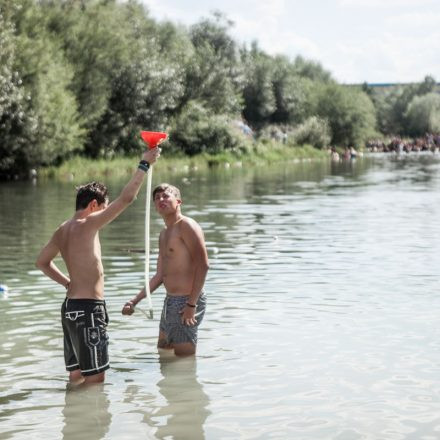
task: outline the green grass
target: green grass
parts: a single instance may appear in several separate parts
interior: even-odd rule
[[[318,150],[310,146],[294,147],[273,141],[255,143],[250,151],[238,153],[226,152],[214,155],[204,153],[193,157],[183,156],[170,156],[162,155],[158,162],[161,170],[180,171],[185,172],[190,169],[205,170],[214,167],[225,167],[237,165],[262,165],[272,163],[310,159],[322,159],[328,157],[327,151]],[[39,177],[43,179],[55,179],[73,181],[97,180],[108,177],[125,177],[132,174],[140,157],[120,157],[112,159],[100,159],[94,160],[77,156],[66,161],[58,167],[51,166],[38,170]]]

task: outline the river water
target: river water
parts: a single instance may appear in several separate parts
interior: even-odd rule
[[[428,155],[378,155],[341,163],[306,162],[248,168],[232,167],[207,173],[195,171],[161,171],[159,163],[155,168],[153,182],[168,181],[182,188],[183,213],[199,221],[205,232],[211,267],[206,284],[208,307],[200,332],[197,359],[160,358],[155,347],[164,291],[160,289],[153,296],[154,320],[147,320],[140,310],[130,317],[120,315],[121,306],[142,286],[143,266],[144,193],[123,215],[101,233],[110,324],[109,328],[111,365],[105,385],[75,392],[66,388],[59,310],[65,292],[34,268],[35,256],[57,225],[72,214],[75,194],[73,183],[35,182],[0,184],[0,283],[8,285],[10,295],[0,298],[0,439],[9,439],[223,439],[305,439],[310,440],[405,439],[424,440],[440,438],[440,298],[440,156]],[[161,220],[154,212],[152,216],[152,267],[154,271]],[[109,179],[110,194],[116,195],[125,182]]]

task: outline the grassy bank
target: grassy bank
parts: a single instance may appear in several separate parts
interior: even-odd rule
[[[327,151],[318,150],[310,146],[293,147],[274,142],[256,144],[251,152],[235,153],[228,152],[215,155],[203,154],[191,157],[182,157],[170,156],[166,154],[166,143],[163,148],[163,154],[160,159],[160,168],[165,170],[186,172],[191,169],[205,170],[213,167],[248,166],[255,166],[278,162],[295,161],[307,159],[322,159],[328,157]],[[120,157],[109,160],[105,159],[93,160],[77,156],[68,160],[58,167],[52,167],[38,169],[38,178],[82,181],[110,177],[124,177],[131,174],[139,157]]]

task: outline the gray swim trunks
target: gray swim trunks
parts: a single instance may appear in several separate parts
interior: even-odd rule
[[[189,342],[196,346],[197,342],[197,338],[198,328],[203,319],[206,307],[206,296],[204,292],[202,292],[197,302],[197,306],[195,316],[197,324],[193,326],[190,326],[182,324],[180,311],[184,308],[185,304],[188,300],[189,296],[173,296],[167,295],[165,298],[160,323],[160,330],[166,334],[166,340],[168,344],[176,344]]]

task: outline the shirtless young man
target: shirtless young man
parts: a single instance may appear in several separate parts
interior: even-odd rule
[[[195,354],[197,341],[197,331],[205,312],[206,300],[203,290],[206,275],[209,267],[203,232],[199,224],[192,219],[181,214],[180,206],[182,202],[180,192],[176,187],[168,184],[161,184],[154,189],[153,198],[156,210],[162,217],[166,227],[161,231],[159,239],[159,253],[156,272],[149,282],[151,293],[163,283],[167,293],[164,303],[160,324],[158,348],[174,349],[174,353],[178,356],[186,356]],[[133,299],[125,304],[122,310],[123,315],[130,315],[134,312],[136,304],[147,296],[143,288]]]
[[[154,163],[160,154],[159,147],[145,152],[136,172],[117,198],[112,203],[108,204],[107,188],[99,183],[93,182],[78,188],[76,203],[76,211],[72,218],[60,225],[38,256],[36,266],[50,278],[66,288],[67,294],[61,310],[61,314],[64,337],[64,355],[70,382],[75,384],[84,383],[99,383],[104,381],[105,370],[109,368],[107,327],[108,321],[104,298],[104,277],[99,236],[99,230],[116,218],[135,200],[150,164]],[[68,276],[62,273],[53,261],[59,253],[67,266]]]

